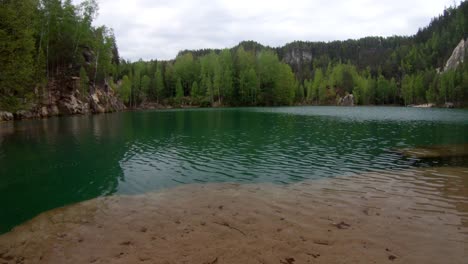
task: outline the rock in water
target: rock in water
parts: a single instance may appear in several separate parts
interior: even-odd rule
[[[455,103],[447,102],[444,104],[445,109],[446,108],[454,108],[455,107],[454,104]]]
[[[44,106],[40,108],[40,116],[43,117],[47,117],[49,114],[46,106]]]
[[[13,120],[14,117],[12,113],[4,111],[0,111],[0,121],[8,121]]]
[[[60,114],[59,110],[57,105],[54,104],[54,105],[49,106],[49,111],[48,109],[49,116],[56,116]]]
[[[37,117],[33,112],[24,110],[21,110],[14,113],[14,118],[19,120],[22,119],[29,119]]]
[[[354,106],[354,96],[351,94],[349,94],[340,99],[339,104],[341,106]]]
[[[430,108],[435,107],[435,105],[431,103],[427,103],[429,104],[414,105],[409,105],[409,107],[422,108]]]

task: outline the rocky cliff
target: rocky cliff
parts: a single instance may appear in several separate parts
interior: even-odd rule
[[[462,39],[452,52],[452,54],[445,64],[444,71],[453,70],[457,68],[459,64],[463,63],[464,61],[465,56],[468,49],[468,42],[463,39]]]
[[[284,56],[283,61],[290,65],[299,65],[303,63],[308,63],[312,62],[312,52],[307,50],[303,50],[298,48],[294,48],[289,50],[284,54]]]
[[[55,81],[50,82],[45,92],[40,94],[42,99],[33,105],[27,110],[22,110],[12,113],[0,111],[0,121],[4,121],[39,118],[45,118],[54,116],[73,115],[79,115],[101,113],[121,111],[127,107],[120,101],[112,89],[105,87],[91,87],[92,92],[88,95],[82,94],[75,84],[80,80],[76,78],[70,78],[67,80],[63,80],[59,82]]]

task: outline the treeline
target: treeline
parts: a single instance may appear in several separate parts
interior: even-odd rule
[[[343,76],[334,78],[349,80],[343,83],[337,83],[338,87],[354,94],[358,99],[359,104],[412,104],[433,103],[442,104],[446,102],[451,102],[466,106],[468,102],[468,72],[466,54],[464,59],[465,63],[456,68],[445,69],[445,64],[460,41],[468,39],[468,2],[464,1],[457,7],[449,7],[439,16],[433,19],[428,26],[420,30],[414,36],[406,37],[395,36],[386,38],[378,37],[369,37],[357,40],[337,41],[328,43],[320,42],[294,42],[283,47],[277,49],[281,59],[288,62],[292,67],[299,81],[314,80],[316,76],[321,77],[323,72],[330,72],[330,65],[336,65],[339,69],[342,62],[347,62],[342,71]],[[353,76],[351,83],[349,76]],[[311,59],[307,60],[308,55]]]
[[[444,69],[445,64],[460,40],[468,38],[468,2],[463,2],[457,7],[449,7],[438,17],[433,19],[430,24],[411,37],[368,37],[356,40],[326,42],[294,42],[279,48],[267,47],[253,41],[242,42],[231,49],[215,50],[206,49],[193,51],[181,51],[174,61],[128,62],[121,64],[119,77],[123,79],[121,93],[127,103],[135,106],[145,101],[156,101],[163,104],[226,105],[276,105],[303,104],[335,104],[339,98],[349,94],[354,94],[355,103],[363,105],[376,104],[386,104],[403,105],[429,103],[443,104],[448,101],[460,105],[468,103],[468,61],[454,69]]]
[[[71,0],[1,0],[0,18],[0,109],[10,109],[27,108],[28,104],[37,101],[46,96],[49,85],[52,80],[68,78],[72,76],[80,76],[82,93],[88,93],[88,90],[98,84],[103,84],[116,74],[119,57],[114,35],[111,29],[104,27],[95,27],[91,24],[97,15],[98,7],[96,0],[86,0],[75,6]]]
[[[131,62],[120,59],[114,35],[110,28],[92,26],[98,10],[97,0],[86,0],[77,6],[70,0],[0,0],[0,109],[19,109],[46,97],[54,81],[79,76],[81,94],[85,96],[98,85],[112,87],[127,105],[136,107],[145,102],[155,102],[165,105],[186,105],[209,106],[225,105],[236,106],[311,104],[334,104],[346,94],[353,94],[357,104],[394,104],[399,105],[452,102],[459,105],[468,105],[468,59],[465,52],[465,64],[445,69],[445,63],[459,42],[468,37],[468,2],[464,1],[457,7],[449,7],[438,17],[433,19],[429,25],[411,37],[369,37],[356,40],[325,42],[294,42],[278,48],[266,47],[253,41],[242,42],[231,49],[183,51],[172,61],[143,61]]]
[[[120,65],[122,80],[119,92],[126,103],[136,106],[145,101],[156,101],[163,104],[187,104],[207,106],[212,105],[288,105],[293,103],[297,84],[295,77],[289,65],[281,62],[276,54],[271,50],[265,49],[258,52],[246,51],[242,46],[233,51],[226,48],[218,53],[212,51],[205,56],[195,57],[190,52],[182,54],[173,62],[160,62],[154,61],[148,62],[124,63]]]

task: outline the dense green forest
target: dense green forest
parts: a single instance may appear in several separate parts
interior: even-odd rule
[[[335,104],[338,98],[348,94],[354,94],[355,103],[362,105],[381,104],[406,105],[428,103],[442,104],[449,102],[462,106],[468,103],[468,63],[462,63],[458,67],[445,69],[445,64],[459,42],[468,37],[468,2],[464,1],[455,7],[447,8],[426,27],[419,30],[414,36],[368,37],[356,40],[325,42],[309,42],[297,41],[278,48],[267,47],[253,41],[245,41],[230,49],[214,50],[181,51],[175,59],[170,61],[143,61],[131,62],[119,58],[116,42],[112,30],[105,27],[94,27],[92,22],[97,13],[98,7],[95,0],[87,0],[78,5],[73,5],[70,0],[1,0],[2,6],[0,10],[0,108],[9,109],[23,107],[29,102],[40,99],[50,88],[50,83],[65,76],[79,76],[83,95],[90,92],[98,86],[105,85],[113,88],[128,106],[136,107],[146,102],[155,102],[161,105],[236,106],[310,104]]]
[[[46,95],[52,81],[74,76],[79,76],[82,83],[81,87],[82,93],[87,93],[97,85],[111,80],[111,76],[116,76],[119,62],[119,58],[115,38],[111,29],[104,27],[94,27],[92,23],[96,16],[99,7],[95,0],[85,0],[79,5],[74,5],[71,0],[1,0],[0,18],[0,109],[16,109],[28,107],[30,103],[37,101]]]
[[[243,42],[231,49],[213,50],[181,51],[174,61],[140,61],[132,63],[124,61],[120,64],[119,78],[124,79],[120,92],[127,103],[135,106],[144,101],[156,101],[164,104],[225,105],[279,105],[302,104],[335,104],[338,96],[353,94],[357,104],[365,105],[374,104],[392,104],[403,105],[429,103],[443,104],[448,101],[464,106],[468,100],[468,63],[462,64],[455,69],[444,70],[444,65],[459,42],[467,38],[468,28],[468,2],[463,2],[457,7],[449,7],[438,17],[433,19],[429,25],[410,37],[368,37],[356,40],[325,42],[294,42],[279,48],[266,47],[253,41]]]

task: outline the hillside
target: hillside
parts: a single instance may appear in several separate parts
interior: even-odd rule
[[[464,1],[459,6],[446,9],[441,15],[433,19],[427,27],[420,29],[414,36],[368,37],[356,40],[325,42],[296,41],[279,48],[268,47],[254,41],[245,41],[229,49],[220,50],[216,49],[190,50],[181,51],[174,61],[122,62],[119,77],[126,80],[124,88],[127,104],[138,105],[142,102],[155,101],[168,105],[278,105],[301,104],[335,104],[347,94],[353,94],[355,104],[364,105],[379,105],[383,104],[402,105],[431,103],[441,105],[466,106],[468,101],[468,72],[467,65],[462,63],[466,55],[463,49],[458,48],[458,53],[452,59],[454,67],[444,67],[457,45],[468,37],[468,2]],[[292,78],[287,69],[280,65],[287,65],[293,72]]]

